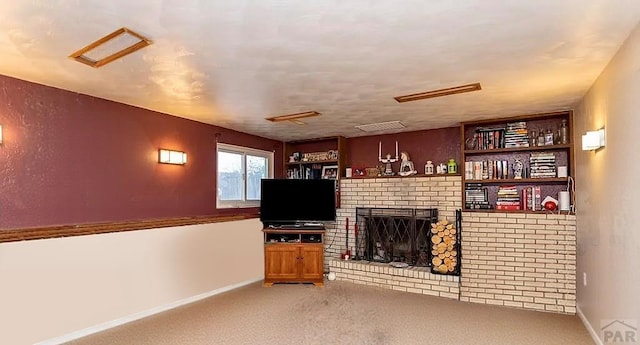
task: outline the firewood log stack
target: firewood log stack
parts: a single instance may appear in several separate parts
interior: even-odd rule
[[[431,232],[432,254],[432,266],[434,271],[444,274],[454,272],[457,266],[458,260],[458,254],[456,250],[457,246],[456,231],[454,224],[445,219],[432,224]]]

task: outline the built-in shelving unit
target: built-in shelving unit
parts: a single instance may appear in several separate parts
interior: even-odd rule
[[[347,158],[346,139],[340,135],[333,137],[328,137],[296,141],[286,142],[284,146],[284,172],[286,178],[312,179],[327,178],[336,180],[336,206],[340,208],[339,185],[339,180],[345,176],[345,170]]]
[[[558,200],[561,191],[566,192],[575,170],[574,164],[572,135],[573,114],[571,110],[563,111],[478,121],[465,122],[461,124],[461,141],[462,163],[460,169],[462,174],[463,204],[465,211],[501,212],[524,212],[528,213],[547,212],[539,203],[548,195]],[[566,176],[558,173],[560,167],[566,170]],[[545,138],[544,142],[532,139],[535,132],[535,138]],[[548,136],[539,136],[541,131]]]

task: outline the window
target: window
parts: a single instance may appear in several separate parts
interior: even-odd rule
[[[260,192],[261,178],[273,178],[273,162],[274,156],[272,152],[225,144],[217,143],[217,208],[231,208],[258,207],[260,199]]]

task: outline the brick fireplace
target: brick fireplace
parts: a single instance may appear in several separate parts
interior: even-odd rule
[[[571,314],[575,313],[576,220],[574,215],[482,212],[462,212],[461,250],[462,258],[460,277],[435,274],[431,273],[430,267],[411,266],[404,268],[395,268],[386,263],[364,261],[342,260],[339,255],[344,252],[348,243],[351,250],[355,248],[353,229],[348,235],[345,228],[347,217],[353,225],[357,208],[402,208],[437,209],[439,218],[454,221],[456,210],[461,208],[461,176],[417,177],[396,177],[341,180],[341,208],[337,210],[337,220],[334,227],[327,229],[325,269],[335,273],[337,279],[403,291],[437,296],[471,302]]]

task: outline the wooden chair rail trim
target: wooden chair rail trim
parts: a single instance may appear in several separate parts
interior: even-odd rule
[[[109,233],[150,229],[157,228],[192,225],[234,221],[254,218],[258,218],[258,215],[252,214],[242,214],[238,215],[211,216],[201,217],[191,217],[160,219],[155,219],[119,222],[54,226],[30,228],[0,230],[0,243],[44,239]]]

